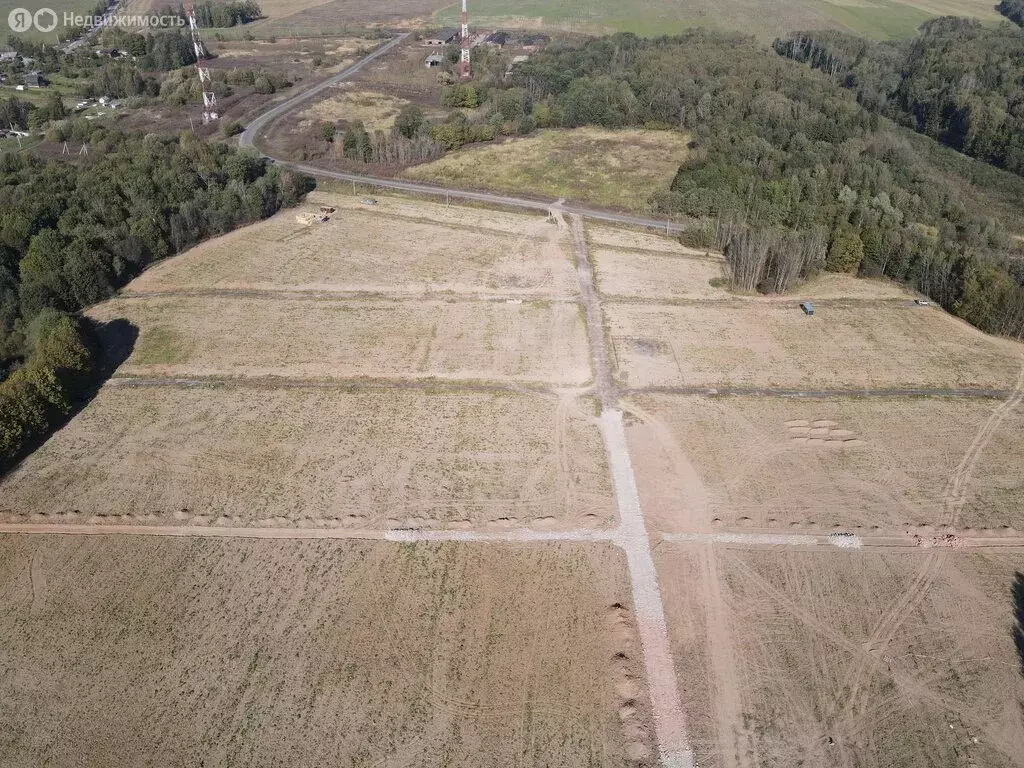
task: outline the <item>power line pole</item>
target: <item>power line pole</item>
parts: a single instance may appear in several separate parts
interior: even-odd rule
[[[208,58],[206,50],[200,35],[192,0],[184,0],[184,8],[189,24],[191,37],[196,58],[196,68],[203,91],[203,97],[204,107],[202,115],[204,124],[217,120],[219,116],[216,110],[217,103],[215,94],[212,88],[212,81],[209,69],[203,66],[202,61]]]
[[[472,76],[471,63],[471,44],[468,17],[467,0],[462,0],[461,27],[461,49],[459,70],[460,80],[469,80]]]

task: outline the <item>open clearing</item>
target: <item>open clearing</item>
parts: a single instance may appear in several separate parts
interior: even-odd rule
[[[815,317],[806,317],[792,298],[787,303],[744,300],[682,306],[605,304],[620,377],[631,386],[776,387],[799,389],[848,389],[882,387],[936,387],[1012,389],[1023,362],[1019,346],[986,335],[934,307],[917,307],[909,301],[903,303],[881,302],[867,304],[842,301],[818,305]]]
[[[687,714],[701,768],[757,765],[784,768],[799,765],[887,765],[914,768],[942,765],[1017,766],[1024,745],[1019,706],[1024,687],[1011,635],[1015,611],[1011,590],[1020,555],[949,555],[940,552],[904,554],[768,551],[661,546],[657,553],[681,689],[688,691]]]
[[[687,153],[688,137],[677,132],[665,131],[624,130],[612,131],[594,128],[578,128],[570,130],[545,130],[532,137],[510,139],[494,145],[468,148],[406,171],[407,176],[455,187],[485,188],[496,191],[585,202],[626,210],[645,212],[649,210],[648,201],[652,190],[667,188]]]
[[[994,21],[998,18],[991,4],[980,0],[768,0],[730,0],[726,2],[666,0],[589,0],[583,3],[572,0],[477,0],[472,7],[474,23],[483,26],[550,28],[589,34],[607,34],[620,30],[650,36],[677,33],[691,27],[708,27],[740,31],[769,42],[775,37],[798,29],[836,28],[874,38],[911,37],[925,19],[943,15],[960,15]],[[454,24],[458,17],[458,4],[451,4],[436,16],[441,23]]]
[[[396,294],[446,293],[547,298],[574,296],[578,290],[573,265],[564,248],[564,233],[540,216],[447,208],[442,204],[412,202],[398,198],[382,198],[370,209],[351,196],[315,193],[307,205],[206,243],[153,267],[126,288],[126,293],[210,289],[337,291]],[[316,212],[321,204],[339,209],[326,224],[304,225],[296,221],[297,213]]]
[[[140,329],[139,341],[121,373],[152,376],[284,376],[306,379],[375,377],[464,379],[582,385],[591,378],[582,316],[575,302],[435,301],[374,301],[272,297],[248,298],[222,295],[210,297],[162,296],[112,300],[91,309],[89,315],[100,320],[126,319]]]
[[[787,297],[739,296],[722,288],[723,258],[650,233],[586,225],[578,216],[516,214],[385,195],[365,206],[356,191],[337,184],[296,209],[164,261],[89,314],[104,321],[103,338],[123,341],[124,362],[88,405],[0,482],[0,533],[0,573],[0,719],[0,763],[23,766],[93,763],[251,765],[538,765],[690,768],[691,747],[702,767],[1019,765],[1022,680],[1012,632],[1014,579],[1024,616],[1023,537],[1024,378],[1020,345],[983,335],[889,283],[823,274]],[[806,298],[818,305],[813,318],[797,307]],[[330,220],[307,223],[324,206]]]
[[[651,750],[644,704],[630,703],[637,729],[626,731],[619,710],[644,681],[635,638],[619,629],[616,605],[630,600],[621,553],[608,546],[491,547],[486,545],[231,541],[52,537],[0,537],[0,635],[4,639],[0,678],[0,764],[14,768],[45,765],[420,765],[479,766],[482,754],[499,764],[624,767]]]
[[[387,391],[347,392],[343,390],[304,388],[132,386],[112,381],[74,421],[33,454],[0,485],[0,504],[21,518],[30,513],[39,521],[170,524],[293,525],[368,527],[595,527],[615,519],[600,437],[590,414],[575,412],[565,402],[542,395]]]
[[[334,122],[341,120],[348,122],[362,121],[366,130],[371,132],[379,130],[384,131],[390,130],[403,107],[410,103],[405,100],[380,93],[365,91],[342,90],[341,93],[332,93],[326,98],[316,102],[299,113],[297,118],[308,120],[312,119]]]
[[[989,437],[963,487],[964,499],[959,499],[952,487],[967,449],[1000,402],[986,399],[893,398],[802,400],[779,398],[648,395],[635,397],[636,420],[628,432],[645,512],[665,531],[695,531],[739,527],[902,531],[927,532],[950,529],[1024,529],[1024,475],[1020,473],[1024,444],[1024,411],[1011,412]]]

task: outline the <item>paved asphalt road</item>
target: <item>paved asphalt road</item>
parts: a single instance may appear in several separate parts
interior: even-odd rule
[[[546,201],[383,178],[373,176],[333,171],[282,160],[261,152],[280,166],[293,169],[313,176],[421,194],[541,211],[554,209],[592,219],[657,229],[668,232],[677,232],[681,228],[663,219],[655,219],[593,208],[565,204],[559,201]],[[400,35],[343,71],[273,107],[251,121],[240,136],[240,146],[250,148],[256,148],[255,140],[270,123],[321,92],[351,77],[368,64],[402,43],[410,34],[406,33]]]

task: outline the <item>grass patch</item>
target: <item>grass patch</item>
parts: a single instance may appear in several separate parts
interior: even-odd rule
[[[140,365],[168,365],[181,363],[189,357],[189,346],[179,332],[164,326],[155,326],[146,330],[141,336],[137,347],[134,353],[134,362]]]
[[[448,155],[436,161],[409,169],[406,173],[409,177],[461,186],[468,186],[558,199],[563,198],[633,211],[648,212],[650,195],[653,190],[667,188],[686,154],[688,137],[678,132],[633,130],[611,131],[591,127],[572,130],[547,130],[526,138],[511,139],[500,144],[475,147]]]
[[[350,123],[360,119],[368,131],[380,130],[385,131],[390,130],[402,108],[410,103],[406,100],[385,94],[368,91],[353,91],[331,96],[312,105],[300,113],[299,117],[305,119],[324,120],[334,122],[344,120]]]

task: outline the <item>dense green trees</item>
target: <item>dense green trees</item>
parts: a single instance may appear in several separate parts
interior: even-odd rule
[[[793,284],[794,263],[800,275],[824,268],[892,277],[926,293],[987,331],[1024,335],[1024,291],[1009,270],[1015,262],[1005,224],[1024,229],[1024,180],[969,159],[892,124],[877,111],[869,111],[829,76],[773,54],[750,39],[695,30],[679,37],[642,40],[630,35],[617,35],[581,44],[558,43],[516,68],[507,88],[524,90],[536,120],[566,127],[589,123],[613,127],[626,125],[681,129],[692,134],[691,151],[670,187],[653,195],[654,210],[714,222],[718,243],[738,270],[741,287],[775,291]],[[860,55],[864,42],[838,36],[841,44],[818,50],[816,68],[839,73],[845,65],[828,62]],[[888,83],[888,68],[878,66],[874,82]],[[502,102],[493,90],[487,104],[494,108]],[[794,261],[783,255],[795,248],[802,256]]]
[[[70,128],[79,140],[89,141],[93,151],[77,164],[39,161],[23,155],[8,154],[0,158],[0,362],[24,356],[31,351],[27,333],[33,319],[48,309],[72,312],[108,296],[153,261],[189,247],[200,240],[270,215],[284,205],[294,204],[308,189],[309,180],[273,167],[254,155],[235,151],[222,144],[208,144],[187,133],[176,139],[124,135],[78,120]]]
[[[69,413],[75,402],[90,385],[96,362],[93,342],[89,327],[85,322],[55,310],[47,309],[38,314],[28,326],[28,356],[26,362],[0,383],[0,471],[8,468],[33,441],[43,436]]]
[[[995,29],[984,27],[978,22],[955,18],[939,18],[922,25],[920,37],[906,41],[873,43],[838,32],[800,32],[775,42],[778,53],[821,70],[852,91],[865,107],[925,134],[971,156],[1024,175],[1024,32],[1007,24]]]
[[[16,97],[12,97],[7,99],[0,99],[0,127],[6,128],[13,127],[23,130],[27,129],[29,125],[29,116],[34,107],[30,102]]]
[[[1024,28],[1024,0],[1002,0],[998,5],[999,12],[1007,18]]]
[[[253,0],[229,0],[225,2],[211,2],[195,3],[193,7],[198,25],[205,28],[216,27],[232,27],[237,25],[246,24],[264,17],[260,6]],[[174,9],[168,7],[157,13],[161,15],[176,15],[184,20],[185,16],[184,6],[180,5]]]
[[[197,23],[200,27],[230,27],[251,22],[264,17],[260,7],[254,0],[229,0],[229,2],[207,2],[194,5]]]

